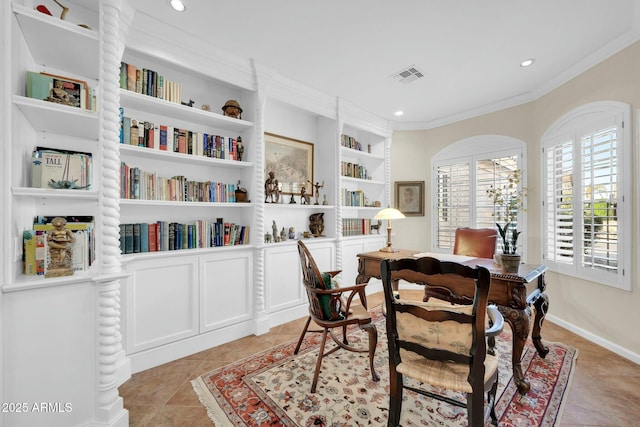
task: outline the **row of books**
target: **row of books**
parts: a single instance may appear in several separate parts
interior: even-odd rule
[[[181,103],[182,91],[182,87],[181,83],[170,81],[166,79],[155,71],[144,68],[139,68],[134,65],[121,62],[120,75],[120,88],[176,103]]]
[[[92,157],[91,153],[78,152],[54,149],[43,147],[36,147],[32,153],[31,166],[31,187],[38,188],[71,189],[90,189],[92,184]]]
[[[96,100],[95,89],[90,87],[85,81],[75,79],[68,77],[41,72],[41,73],[26,71],[26,91],[27,97],[33,98],[64,105],[95,111],[96,109]]]
[[[120,143],[166,151],[221,159],[240,160],[243,148],[241,137],[232,137],[203,133],[145,121],[140,121],[123,116],[121,120]]]
[[[205,248],[224,246],[245,245],[249,243],[249,235],[250,227],[229,222],[224,222],[223,218],[217,218],[216,221],[197,220],[190,224],[162,221],[154,223],[134,223],[120,224],[120,249],[123,254]]]
[[[50,264],[50,254],[48,244],[48,235],[53,229],[51,222],[54,216],[36,217],[31,229],[23,231],[23,258],[24,274],[28,276],[44,276]],[[71,246],[71,267],[74,272],[87,271],[95,260],[95,237],[93,217],[64,217],[67,221],[66,228],[73,232],[75,240]]]
[[[372,234],[372,219],[348,218],[342,220],[342,232],[343,236],[350,236],[367,235]],[[379,222],[375,221],[378,230],[378,234],[380,234],[379,229]]]
[[[363,145],[359,142],[355,139],[357,138],[344,134],[341,134],[341,145],[348,148],[359,151],[363,151]],[[370,144],[367,148],[367,149],[370,153]]]
[[[359,165],[355,163],[341,161],[341,175],[347,177],[352,177],[362,179],[371,179],[365,166]]]
[[[176,176],[169,178],[159,176],[155,173],[143,171],[137,167],[132,167],[121,161],[121,199],[129,199],[175,201],[198,202],[213,202],[236,203],[235,191],[238,185],[234,184],[209,181],[202,182],[189,180],[182,176]]]
[[[342,193],[342,206],[362,207],[366,206],[365,201],[366,198],[363,190],[358,190],[352,191],[344,189]]]

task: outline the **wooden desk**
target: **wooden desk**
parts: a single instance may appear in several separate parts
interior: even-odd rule
[[[535,307],[535,320],[532,333],[532,341],[540,357],[544,358],[550,350],[542,343],[541,329],[549,304],[544,276],[547,266],[522,264],[518,273],[503,273],[500,268],[496,267],[492,259],[474,258],[459,263],[474,267],[478,265],[485,267],[490,271],[492,279],[489,301],[496,305],[513,330],[512,353],[512,361],[514,381],[521,394],[526,394],[530,388],[530,384],[524,377],[520,361],[526,340],[530,330],[531,305]],[[419,252],[411,250],[399,250],[399,252],[391,253],[376,251],[358,254],[358,275],[355,283],[366,283],[373,277],[380,279],[380,262],[385,259],[399,259],[407,257],[413,257]],[[393,288],[397,291],[399,279],[417,283],[407,272],[392,272]],[[468,303],[473,300],[474,290],[461,290],[457,300],[461,303]],[[425,299],[430,296],[443,297],[423,283],[425,287]],[[437,258],[438,253],[432,255]],[[442,257],[449,258],[449,254]]]

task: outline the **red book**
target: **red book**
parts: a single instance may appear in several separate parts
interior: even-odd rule
[[[150,223],[148,229],[148,234],[149,252],[151,252],[158,251],[157,240],[158,239],[157,226],[158,224],[154,223]]]
[[[179,129],[178,134],[178,152],[181,153],[186,154],[187,144],[187,131],[183,129]]]

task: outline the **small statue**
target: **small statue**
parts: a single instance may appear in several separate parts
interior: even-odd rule
[[[328,205],[327,197],[325,193],[323,200],[323,204],[322,202],[323,205]]]
[[[312,234],[316,237],[321,237],[324,229],[324,218],[323,220],[324,213],[315,213],[309,216],[310,223],[309,228]]]
[[[295,201],[293,193],[292,192],[290,199],[289,204],[296,204],[297,202]]]
[[[310,196],[307,192],[305,186],[302,186],[300,193],[301,198],[300,203],[303,204],[310,204]]]
[[[194,101],[190,99],[189,100],[188,102],[182,102],[181,100],[181,104],[185,106],[193,107],[194,103]]]
[[[242,161],[244,150],[244,145],[243,145],[241,136],[238,136],[236,143],[237,155],[237,159],[238,161]]]
[[[264,240],[265,243],[271,243],[272,241],[272,237],[270,233],[265,233]]]
[[[210,105],[208,104],[202,104],[201,109],[201,110],[210,112],[211,110]]]
[[[73,275],[72,262],[71,264],[72,254],[72,246],[75,241],[75,236],[72,231],[66,228],[66,219],[62,217],[55,217],[51,222],[53,229],[47,232],[47,239],[49,263],[44,277],[55,277]]]
[[[241,119],[241,114],[243,111],[238,102],[237,101],[232,99],[233,100],[228,100],[222,108],[224,115],[227,116],[234,118]]]
[[[280,186],[278,181],[275,177],[275,173],[271,170],[268,174],[269,176],[265,182],[265,203],[269,203],[269,199],[271,203],[278,203],[280,196]]]
[[[274,219],[272,222],[272,231],[274,239],[277,237],[278,237],[278,228]]]
[[[321,185],[319,182],[316,182],[316,184],[314,184],[310,181],[307,182],[310,182],[315,188],[315,205],[319,205],[319,201],[318,201],[320,194],[319,195],[319,190],[324,187],[324,179]]]
[[[287,239],[287,232],[286,232],[284,227],[283,227],[280,233],[280,240],[282,241],[286,241]]]
[[[370,233],[373,234],[373,230],[376,230],[377,234],[380,234],[380,229],[382,225],[382,221],[380,220],[378,220],[376,224],[372,223],[370,225]]]
[[[69,93],[64,89],[65,82],[63,80],[55,79],[53,81],[53,87],[51,88],[49,96],[44,100],[51,102],[70,106],[74,106],[74,104],[70,97]]]
[[[289,239],[294,240],[296,236],[295,229],[294,227],[289,227],[289,232],[288,230],[289,235]]]

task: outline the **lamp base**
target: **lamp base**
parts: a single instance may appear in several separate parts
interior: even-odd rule
[[[399,252],[399,250],[392,248],[394,247],[388,246],[386,246],[378,250],[381,252],[385,252],[392,253]]]

